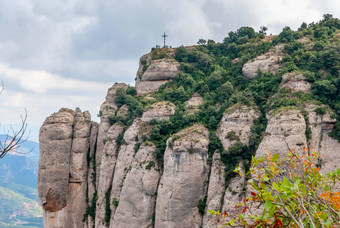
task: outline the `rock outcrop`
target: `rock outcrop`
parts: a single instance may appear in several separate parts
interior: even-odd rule
[[[306,77],[304,75],[295,73],[287,73],[283,75],[282,78],[281,88],[285,88],[290,89],[293,91],[297,91],[308,92],[310,91],[311,85],[310,83],[305,81]]]
[[[248,78],[253,78],[257,77],[257,74],[258,70],[263,71],[261,72],[267,73],[269,72],[275,74],[281,68],[281,64],[279,63],[282,59],[284,55],[283,51],[284,47],[283,43],[276,46],[271,48],[268,52],[253,59],[249,61],[243,66],[242,71],[243,75]]]
[[[47,118],[40,130],[40,154],[38,180],[39,197],[44,210],[44,221],[45,227],[64,227],[83,227],[82,222],[87,207],[86,194],[88,170],[87,155],[94,151],[94,144],[97,134],[97,124],[90,121],[90,114],[87,112],[74,111],[67,109],[61,109],[60,111]]]
[[[328,135],[334,126],[336,119],[332,118],[329,111],[324,114],[319,114],[315,111],[318,106],[314,105],[308,105],[306,109],[308,112],[308,118],[309,124],[311,131],[311,138],[309,141],[309,152],[314,151],[320,154],[320,164],[322,168],[321,171],[325,173],[332,171],[336,171],[339,167],[340,151],[340,143],[336,140],[332,138]]]
[[[303,149],[308,147],[307,141],[305,133],[306,129],[306,123],[303,115],[300,110],[296,109],[281,109],[267,115],[268,123],[265,135],[256,152],[257,156],[265,155],[268,150],[273,154],[278,153],[284,155],[288,152],[293,149],[297,151],[303,151]]]
[[[168,119],[175,114],[175,110],[176,106],[171,102],[162,101],[162,102],[155,103],[153,104],[145,110],[141,119],[141,120],[145,122],[149,121],[153,119],[160,120],[164,119]]]
[[[185,109],[188,114],[193,114],[199,110],[199,107],[202,103],[203,105],[203,99],[198,93],[194,93],[191,98],[187,101],[186,101],[184,105]]]
[[[207,129],[201,125],[195,125],[178,133],[167,141],[167,147],[164,156],[164,169],[158,189],[156,208],[156,216],[155,227],[177,227],[181,228],[190,227],[200,227],[202,223],[202,217],[197,207],[199,199],[203,199],[206,194],[208,183],[209,166],[207,162],[208,156],[209,133]]]
[[[249,141],[251,134],[251,127],[253,123],[259,116],[259,112],[255,108],[251,108],[243,105],[236,104],[228,109],[224,114],[220,123],[220,127],[218,129],[217,134],[219,137],[225,150],[228,151],[229,148],[237,142],[240,142],[246,145],[249,145]],[[224,191],[223,201],[222,199],[223,204],[220,211],[227,211],[231,212],[234,210],[234,206],[240,202],[246,191],[246,187],[245,176],[236,175],[236,176],[230,179],[229,182]],[[240,165],[242,168],[242,161],[240,161]]]
[[[225,150],[228,150],[229,147],[237,141],[239,141],[244,144],[248,144],[249,138],[251,134],[250,129],[253,123],[253,121],[259,117],[259,112],[254,109],[255,108],[250,108],[244,105],[236,104],[228,109],[224,114],[220,123],[220,127],[218,128],[217,133]]]
[[[136,89],[138,95],[142,95],[149,94],[157,90],[160,86],[164,84],[170,80],[176,77],[179,69],[179,64],[176,60],[172,59],[164,59],[152,60],[151,54],[147,54],[142,56],[140,60],[139,68],[137,72],[136,83]]]
[[[127,228],[132,227],[152,227],[152,218],[154,217],[158,184],[160,176],[160,169],[158,166],[154,153],[156,149],[154,145],[147,145],[143,144],[135,155],[133,162],[124,182],[119,198],[113,198],[117,207],[113,216],[113,219],[110,224],[110,227],[123,227]]]
[[[216,210],[214,211],[220,210],[222,209],[225,191],[225,165],[221,160],[220,154],[219,152],[215,152],[213,156],[213,160],[212,164],[210,177],[209,182],[207,198],[207,203],[206,208],[210,210]],[[204,227],[208,228],[212,228],[216,227],[216,222],[214,218],[210,213],[206,212],[204,216],[203,225]]]

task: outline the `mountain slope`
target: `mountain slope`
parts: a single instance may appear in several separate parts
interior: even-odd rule
[[[0,202],[1,200],[0,209],[0,227],[20,227],[20,225],[38,227],[42,227],[42,219],[41,221],[42,213],[42,209],[37,201],[28,198],[21,194],[0,186]]]
[[[38,187],[40,199],[43,205],[45,226],[50,227],[216,227],[206,210],[233,210],[248,192],[247,178],[235,174],[233,170],[239,164],[245,172],[249,167],[252,156],[260,156],[268,150],[283,156],[290,150],[306,154],[316,151],[319,155],[321,173],[337,169],[340,163],[340,82],[339,74],[340,58],[340,20],[326,14],[323,20],[308,25],[304,22],[296,32],[286,26],[278,36],[267,36],[249,27],[243,27],[231,33],[220,43],[210,40],[204,45],[174,48],[158,48],[141,57],[136,80],[136,88],[120,83],[114,84],[109,90],[99,112],[101,119],[99,124],[92,122],[88,112],[63,108],[46,119],[40,131],[41,158],[39,162]]]
[[[39,201],[37,191],[37,176],[39,152],[39,144],[31,141],[24,141],[18,149],[18,153],[10,152],[4,158],[0,159],[0,183],[2,199],[0,201],[0,210],[2,210],[0,221],[2,222],[1,227],[21,227],[13,224],[30,224],[36,227],[42,227],[42,210]],[[0,135],[0,140],[5,140],[7,136],[3,135]]]

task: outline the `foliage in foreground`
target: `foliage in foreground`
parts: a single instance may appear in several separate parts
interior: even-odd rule
[[[318,154],[312,152],[311,156],[305,155],[299,155],[291,151],[286,158],[279,158],[279,154],[272,155],[269,151],[266,157],[257,158],[253,156],[252,165],[247,175],[253,176],[250,182],[250,194],[239,204],[235,206],[235,212],[221,212],[208,211],[224,221],[223,227],[231,226],[236,227],[297,227],[301,228],[308,227],[338,227],[340,224],[340,194],[339,190],[340,178],[340,168],[335,172],[330,172],[324,175],[319,172]],[[239,173],[239,167],[234,171]]]

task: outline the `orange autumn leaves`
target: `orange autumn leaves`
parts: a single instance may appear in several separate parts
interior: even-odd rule
[[[320,195],[320,198],[323,199],[331,204],[332,204],[335,209],[340,210],[340,192],[325,192]]]
[[[237,206],[238,210],[225,212],[221,213],[217,212],[210,212],[215,215],[220,215],[225,222],[223,226],[250,227],[258,228],[263,227],[269,227],[273,228],[282,227],[296,227],[300,228],[309,227],[340,227],[340,189],[336,189],[340,187],[340,167],[337,171],[324,174],[320,174],[321,158],[318,153],[311,152],[311,148],[305,148],[302,153],[298,153],[293,149],[287,153],[287,157],[282,157],[278,154],[272,154],[267,150],[266,156],[252,158],[252,164],[246,177],[249,178],[250,186],[245,198]],[[239,166],[235,170],[239,175],[243,175]]]

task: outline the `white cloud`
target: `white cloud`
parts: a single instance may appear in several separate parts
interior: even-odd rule
[[[0,112],[2,115],[1,123],[18,123],[20,120],[19,115],[24,112],[25,107],[27,110],[29,123],[33,125],[41,125],[45,118],[52,113],[57,111],[62,107],[74,108],[79,107],[83,110],[89,110],[95,120],[100,106],[104,99],[108,88],[113,85],[109,83],[104,83],[87,81],[74,79],[69,79],[43,71],[21,70],[12,68],[0,63],[0,75],[5,85],[5,89],[1,95]]]
[[[48,91],[53,90],[58,90],[61,92],[67,93],[77,91],[96,92],[104,90],[108,88],[109,83],[104,83],[85,81],[81,80],[64,78],[58,75],[51,74],[45,71],[21,70],[10,68],[4,64],[0,64],[0,74],[3,78],[4,81],[13,81],[18,82],[21,88],[33,93],[44,94]]]

